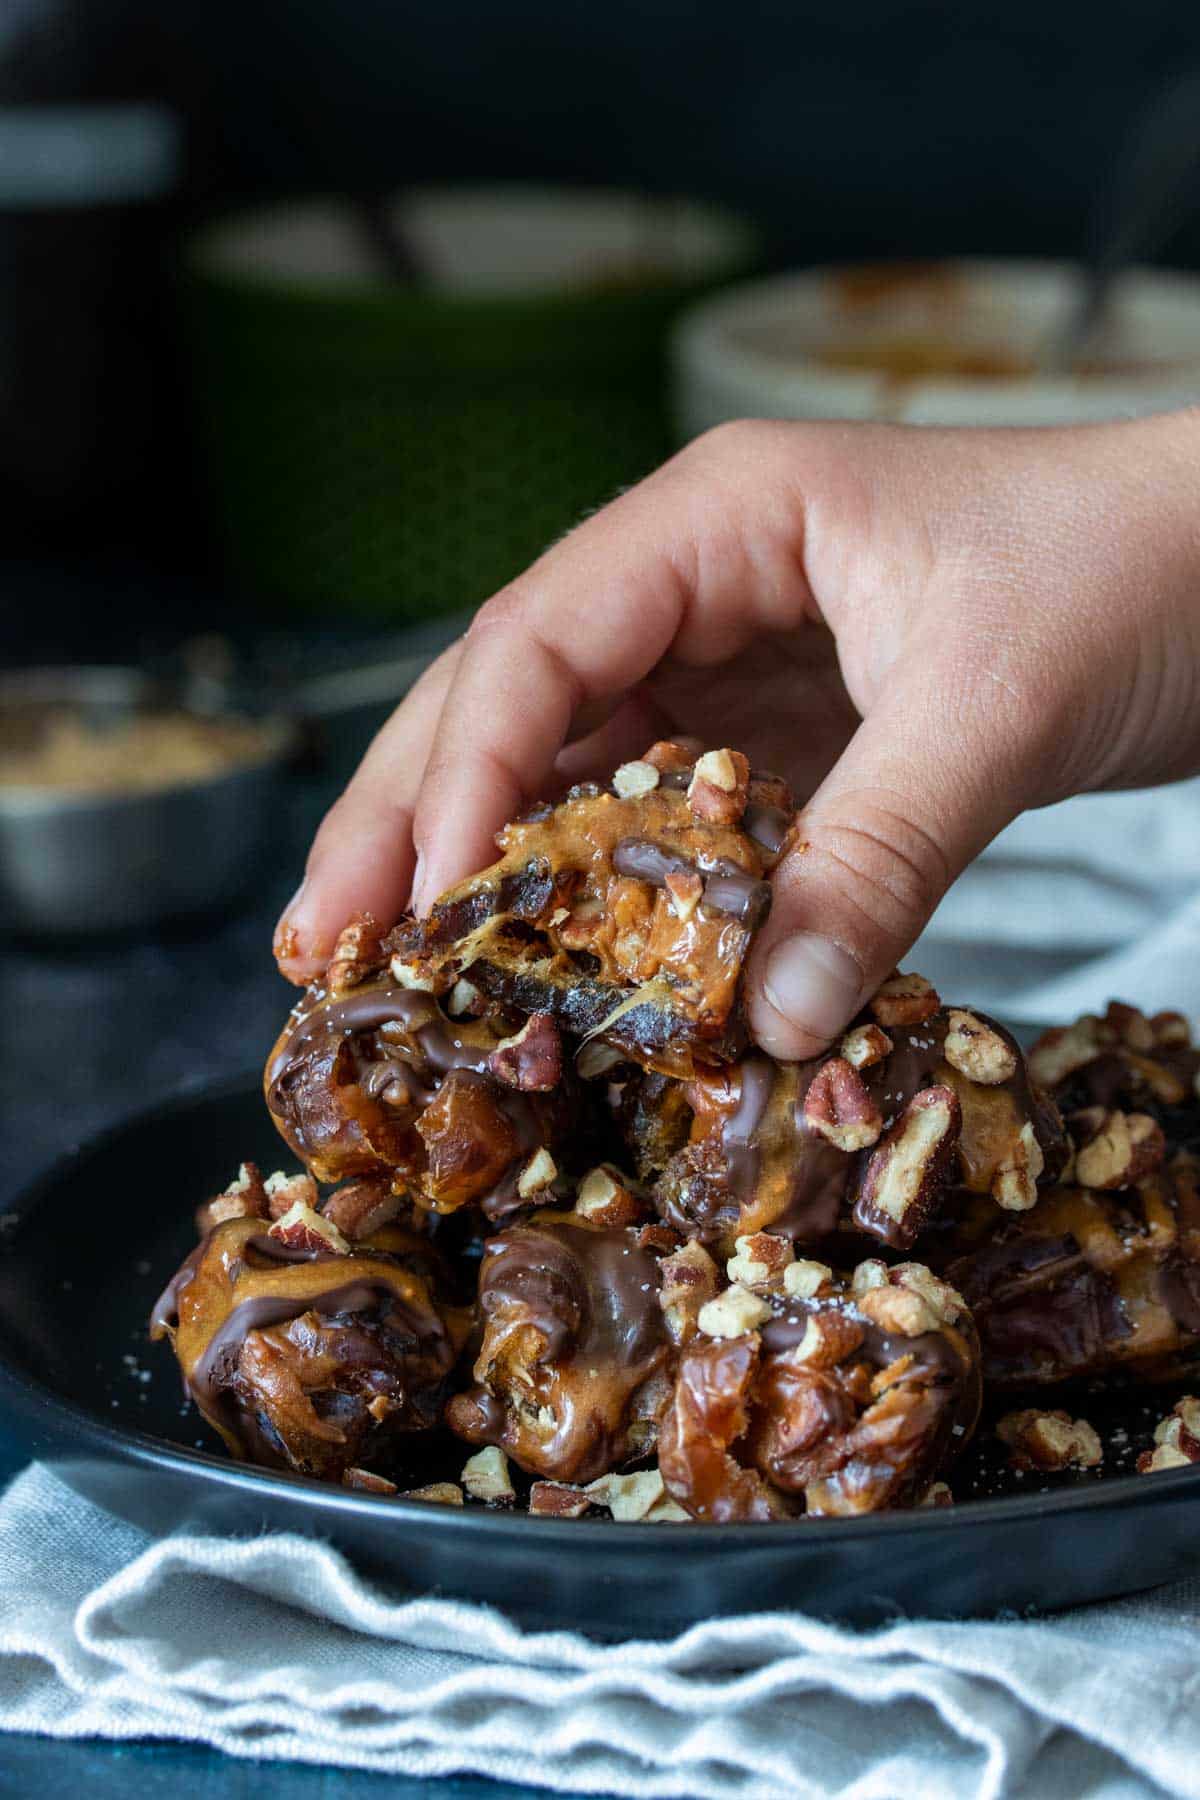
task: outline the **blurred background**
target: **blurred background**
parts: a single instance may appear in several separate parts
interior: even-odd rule
[[[1175,0],[1043,4],[646,0],[636,7],[458,0],[419,10],[376,1],[8,0],[0,10],[0,643],[0,1044],[16,1182],[66,1142],[144,1098],[257,1064],[288,999],[269,962],[270,925],[297,877],[312,826],[423,659],[548,541],[708,423],[743,412],[975,421],[1107,417],[1179,403],[1200,391],[1200,10]],[[1098,913],[1092,950],[1104,951],[1141,913]],[[1066,951],[1049,946],[1039,976],[1053,975]]]

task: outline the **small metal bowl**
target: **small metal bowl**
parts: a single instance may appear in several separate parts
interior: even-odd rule
[[[255,719],[265,736],[262,755],[212,777],[135,791],[94,793],[0,784],[0,931],[42,938],[140,930],[170,919],[207,913],[238,900],[262,872],[264,852],[272,841],[285,800],[286,769],[295,741],[295,725],[283,718]],[[0,678],[0,731],[54,708],[78,713],[105,724],[141,712],[179,712],[219,719],[222,709],[198,711],[174,690],[137,669],[118,667],[65,667],[21,671]]]

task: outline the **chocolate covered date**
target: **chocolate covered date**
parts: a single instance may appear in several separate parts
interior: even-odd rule
[[[483,1338],[474,1365],[474,1385],[452,1399],[445,1415],[450,1428],[471,1443],[499,1445],[527,1472],[556,1482],[586,1483],[652,1451],[667,1389],[662,1375],[672,1352],[659,1301],[658,1257],[641,1245],[636,1227],[607,1225],[580,1213],[545,1211],[490,1238],[485,1244],[477,1294]]]
[[[700,1309],[697,1331],[680,1353],[674,1392],[659,1435],[659,1466],[669,1494],[695,1518],[707,1521],[770,1520],[795,1514],[844,1515],[917,1504],[966,1443],[977,1422],[981,1396],[978,1344],[963,1298],[921,1265],[867,1262],[847,1276],[810,1261],[775,1263],[750,1254],[738,1259],[762,1273],[753,1289],[737,1281]]]
[[[187,1393],[233,1455],[336,1481],[352,1468],[388,1470],[399,1439],[438,1423],[454,1364],[470,1326],[470,1314],[439,1299],[434,1255],[426,1241],[400,1225],[383,1226],[367,1241],[352,1245],[314,1211],[311,1218],[285,1216],[273,1225],[253,1215],[229,1219],[216,1226],[184,1263],[155,1308],[150,1336],[171,1339]]]
[[[911,1248],[951,1193],[984,1194],[1004,1213],[1027,1209],[1066,1157],[1066,1143],[1057,1109],[1028,1079],[1022,1054],[1010,1034],[984,1016],[946,1006],[919,976],[895,976],[829,1055],[804,1064],[781,1064],[752,1052],[727,1069],[700,1072],[681,1087],[633,1074],[622,1079],[615,1114],[642,1174],[651,1180],[663,1216],[682,1232],[729,1252],[737,1235],[769,1228],[802,1243],[819,1244],[840,1225],[852,1226],[903,1252]],[[679,1144],[679,1095],[691,1117],[686,1143]],[[655,1172],[652,1165],[660,1145],[669,1151]]]

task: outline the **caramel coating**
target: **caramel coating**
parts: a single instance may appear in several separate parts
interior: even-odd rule
[[[599,1226],[574,1214],[544,1211],[486,1241],[480,1275],[478,1300],[484,1335],[474,1367],[475,1385],[449,1402],[445,1422],[468,1442],[501,1446],[527,1473],[572,1484],[591,1480],[651,1451],[667,1386],[659,1377],[672,1353],[658,1302],[658,1267],[654,1253],[639,1246],[635,1229]]]
[[[659,1210],[674,1227],[730,1255],[737,1237],[768,1228],[805,1244],[819,1244],[840,1224],[849,1223],[900,1250],[910,1249],[942,1203],[954,1193],[989,1194],[995,1206],[1006,1207],[1013,1166],[1032,1157],[1036,1171],[1028,1187],[1032,1201],[1037,1178],[1049,1179],[1062,1164],[1067,1150],[1058,1110],[1029,1082],[1021,1053],[1010,1035],[990,1020],[985,1025],[1011,1061],[1011,1073],[978,1082],[949,1061],[944,1050],[956,1009],[941,1009],[915,1026],[889,1026],[885,1050],[856,1070],[836,1048],[827,1056],[802,1064],[778,1064],[756,1052],[727,1069],[700,1072],[681,1089],[692,1119],[687,1143],[659,1163],[654,1189]],[[947,1142],[933,1148],[889,1212],[873,1202],[909,1107],[936,1089],[945,1094]],[[633,1077],[625,1083],[616,1116],[643,1174],[678,1131],[675,1091]],[[837,1068],[836,1094],[821,1093],[819,1108],[808,1097]]]
[[[1194,1368],[1200,1339],[1200,1164],[1181,1152],[1169,1167],[1116,1194],[1060,1185],[1044,1192],[1033,1211],[996,1223],[970,1214],[957,1233],[958,1244],[974,1233],[973,1247],[950,1257],[945,1275],[966,1297],[978,1322],[986,1380],[998,1386],[1042,1385],[1129,1369],[1147,1381],[1174,1379]]]
[[[675,1391],[660,1431],[659,1464],[668,1491],[694,1518],[715,1522],[769,1520],[803,1510],[812,1515],[847,1515],[916,1504],[967,1442],[977,1420],[981,1401],[979,1352],[971,1317],[959,1298],[918,1265],[901,1265],[875,1289],[855,1294],[844,1277],[834,1278],[809,1300],[772,1296],[772,1317],[759,1329],[725,1340],[698,1335],[681,1354]]]
[[[744,758],[730,763],[734,782],[718,809],[699,802],[690,761],[655,753],[677,747],[654,746],[640,762],[617,772],[612,788],[581,785],[557,806],[540,806],[499,833],[500,861],[439,899],[428,921],[406,920],[388,939],[388,948],[410,982],[442,995],[462,976],[484,994],[522,1012],[550,1011],[572,1034],[610,1046],[642,1066],[678,1076],[730,1059],[747,1041],[738,988],[746,953],[771,904],[766,875],[781,852],[791,825],[792,798],[779,778],[739,773]]]
[[[469,1314],[440,1302],[435,1291],[428,1243],[400,1226],[386,1226],[349,1255],[307,1252],[297,1257],[268,1235],[258,1218],[234,1218],[216,1227],[186,1261],[154,1309],[151,1336],[170,1338],[190,1397],[233,1455],[338,1482],[349,1468],[388,1465],[399,1437],[437,1423],[450,1376],[470,1325]]]

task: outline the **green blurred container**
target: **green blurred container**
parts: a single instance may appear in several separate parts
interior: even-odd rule
[[[317,201],[211,225],[194,242],[188,260],[190,310],[216,491],[233,577],[271,611],[396,621],[479,603],[586,512],[656,465],[672,448],[666,407],[665,344],[668,325],[682,306],[755,265],[757,240],[741,222],[709,208],[598,192],[508,188],[410,193],[395,212],[430,279],[420,288],[395,283],[373,265],[370,240],[348,207]]]

